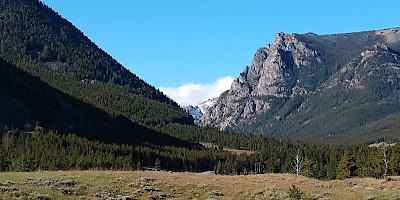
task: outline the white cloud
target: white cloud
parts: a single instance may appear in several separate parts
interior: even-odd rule
[[[210,84],[203,84],[195,83],[183,84],[178,87],[160,87],[159,89],[164,93],[174,100],[179,104],[184,106],[189,105],[195,105],[202,101],[219,96],[220,94],[229,89],[234,79],[232,76],[228,76],[217,79],[214,83]]]

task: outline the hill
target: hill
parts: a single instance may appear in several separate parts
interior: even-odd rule
[[[357,143],[369,141],[388,140],[397,140],[400,127],[396,125],[399,113],[399,84],[398,79],[400,62],[399,58],[400,28],[382,30],[330,35],[318,35],[313,33],[301,34],[291,34],[281,33],[277,34],[274,43],[257,51],[252,62],[233,82],[230,90],[222,94],[218,102],[200,120],[202,125],[210,125],[225,130],[231,130],[276,137],[325,143]]]
[[[172,100],[167,97],[161,92],[145,82],[125,68],[95,44],[69,22],[38,0],[2,0],[0,4],[1,17],[0,24],[0,56],[7,62],[22,69],[28,73],[39,78],[53,87],[88,104],[103,110],[112,115],[121,115],[136,123],[149,126],[174,122],[186,124],[193,124],[192,118]]]
[[[191,144],[157,132],[133,122],[121,115],[111,116],[106,112],[102,110],[87,104],[67,94],[63,93],[37,78],[6,62],[0,58],[0,127],[10,130],[19,127],[27,131],[31,131],[37,126],[41,126],[57,130],[61,133],[68,133],[73,132],[77,133],[82,137],[94,140],[98,140],[109,143],[126,143],[138,145],[166,145],[192,147]]]

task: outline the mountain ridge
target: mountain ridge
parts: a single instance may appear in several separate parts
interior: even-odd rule
[[[290,138],[298,140],[304,139],[319,142],[335,142],[340,139],[330,139],[327,135],[334,134],[343,136],[351,134],[351,129],[365,125],[371,121],[357,122],[350,113],[345,121],[346,126],[352,127],[338,132],[320,130],[321,133],[308,134],[301,130],[301,125],[297,124],[293,118],[300,120],[301,113],[308,113],[301,108],[309,101],[313,101],[315,95],[323,95],[321,91],[326,88],[325,84],[335,76],[345,76],[338,74],[350,64],[356,65],[361,61],[359,57],[377,49],[383,54],[375,57],[369,62],[374,61],[374,66],[382,66],[386,68],[376,71],[370,79],[376,81],[391,74],[393,86],[397,84],[397,71],[392,66],[397,66],[397,55],[399,47],[400,35],[400,28],[388,29],[341,34],[323,35],[317,35],[312,33],[300,34],[294,34],[278,33],[273,44],[257,50],[251,65],[246,67],[242,73],[234,81],[229,91],[221,96],[219,100],[201,120],[201,125],[210,125],[225,130],[234,130],[240,132],[263,134],[269,136]],[[379,92],[397,100],[397,89],[385,87],[385,91],[379,91],[372,88],[365,88],[364,93],[372,93],[369,98],[373,98]],[[354,96],[359,92],[353,89],[354,93],[346,93],[346,101],[358,102],[363,105],[360,99]],[[334,107],[325,109],[313,112],[316,116],[326,113],[335,113]],[[365,107],[363,112],[369,112],[371,120],[378,120],[379,111],[371,112]],[[319,125],[336,127],[339,122],[331,121]],[[395,52],[391,58],[382,59],[384,52]],[[384,71],[390,69],[384,64],[391,63],[393,70],[389,74]],[[328,90],[326,95],[330,96],[341,91]],[[371,134],[363,140],[373,140],[375,136]],[[353,79],[352,87],[357,89],[357,80]],[[383,82],[376,82],[377,86],[388,84]],[[324,103],[312,102],[311,104],[315,105]],[[387,111],[384,112],[389,115],[394,113]],[[393,140],[398,136],[391,135]],[[375,102],[371,101],[371,106]]]

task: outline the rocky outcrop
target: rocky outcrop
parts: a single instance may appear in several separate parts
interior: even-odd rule
[[[201,125],[210,125],[218,127],[222,129],[233,126],[240,121],[247,121],[253,119],[256,115],[264,112],[270,108],[269,98],[286,98],[295,95],[310,92],[303,88],[301,84],[298,84],[298,72],[301,68],[313,66],[317,66],[321,61],[318,52],[309,48],[305,43],[296,38],[296,34],[292,34],[278,33],[273,44],[265,48],[260,48],[256,53],[250,67],[246,67],[244,71],[233,82],[231,88],[227,93],[223,94],[215,106],[206,114],[201,119]]]
[[[215,104],[216,104],[219,98],[220,97],[213,97],[215,98],[208,99],[197,104],[198,105],[193,106],[191,105],[183,107],[183,109],[191,115],[194,120],[195,125],[196,124],[199,124],[200,120],[204,113],[208,112],[209,109]]]
[[[386,45],[382,43],[377,43],[376,45],[362,52],[354,59],[342,68],[339,72],[335,74],[327,81],[322,85],[322,88],[327,89],[339,88],[346,89],[362,89],[373,86],[370,78],[380,74],[379,76],[384,77],[387,82],[391,82],[391,84],[398,84],[400,75],[400,58],[399,54],[391,49]]]
[[[183,109],[191,115],[193,119],[195,124],[198,124],[199,122],[199,121],[203,115],[202,111],[201,110],[198,106],[194,106],[191,105],[183,107]]]
[[[222,129],[234,129],[240,125],[244,132],[250,127],[260,133],[268,132],[265,127],[274,127],[275,132],[284,133],[287,129],[285,121],[291,114],[298,111],[305,102],[309,101],[311,96],[320,95],[318,92],[335,88],[344,89],[362,89],[368,86],[368,82],[375,85],[378,78],[374,73],[385,77],[386,81],[398,82],[397,71],[392,71],[399,69],[397,53],[393,53],[392,47],[399,49],[400,28],[370,31],[356,33],[325,35],[319,35],[311,33],[303,34],[294,34],[278,33],[275,38],[274,43],[263,48],[258,49],[250,66],[245,67],[244,71],[232,82],[231,89],[221,95],[217,102],[200,120],[200,125],[208,125]],[[307,120],[312,115],[308,114],[303,116],[304,124],[312,123]],[[383,71],[376,70],[380,66],[391,66]],[[275,121],[279,121],[279,126],[275,126]],[[266,116],[272,119],[259,119]],[[263,114],[272,112],[281,114]],[[318,112],[325,112],[318,107]],[[253,128],[251,124],[261,127]],[[320,103],[311,102],[314,106]],[[368,77],[374,77],[372,82]],[[277,106],[276,102],[283,102]],[[285,106],[288,101],[291,105]],[[298,97],[303,97],[297,102]],[[275,101],[279,98],[283,101]],[[319,113],[322,117],[325,113]],[[312,112],[308,110],[304,113]]]

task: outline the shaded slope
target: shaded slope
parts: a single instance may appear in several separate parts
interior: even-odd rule
[[[55,129],[62,133],[76,132],[79,136],[102,141],[108,143],[126,143],[140,145],[162,145],[188,147],[192,147],[191,144],[149,129],[132,122],[121,115],[111,116],[105,112],[99,109],[84,103],[73,97],[72,97],[53,88],[39,79],[30,75],[14,66],[9,64],[0,58],[0,107],[1,111],[0,118],[0,127],[19,128],[26,128],[28,123],[32,129],[35,123],[39,123],[42,126]]]

